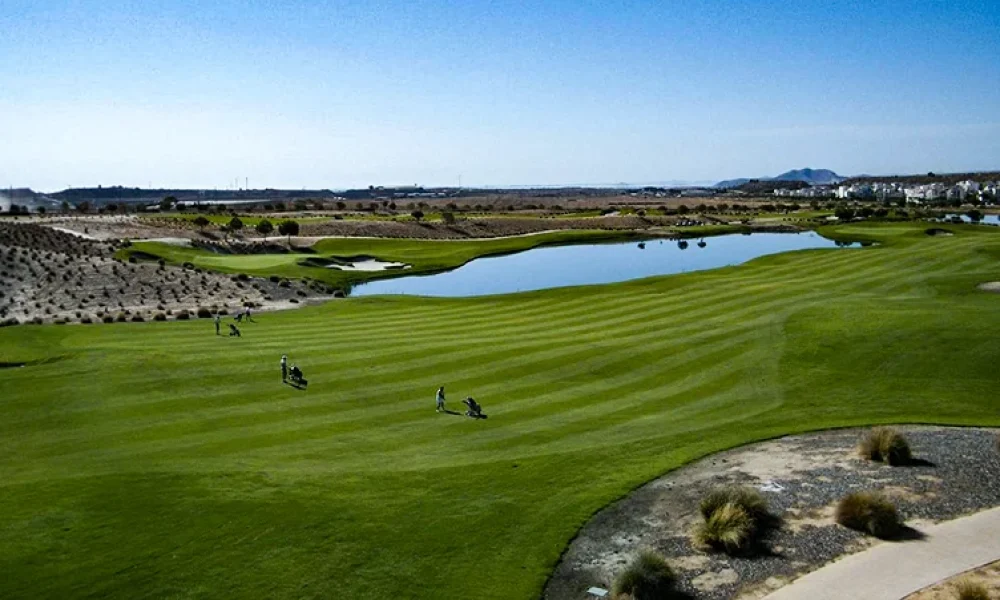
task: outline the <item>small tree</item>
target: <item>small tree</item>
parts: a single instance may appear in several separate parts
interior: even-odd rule
[[[235,234],[239,232],[243,227],[243,223],[239,218],[234,216],[228,223],[227,226],[229,231]]]
[[[293,235],[298,235],[299,231],[299,225],[296,221],[290,220],[284,220],[278,224],[278,230],[279,234],[288,236],[288,241],[290,245],[290,237]]]
[[[202,229],[211,223],[204,215],[200,215],[194,219],[193,223],[198,226],[200,230],[204,230]]]
[[[336,204],[337,210],[343,211],[346,207],[346,203],[342,201],[337,201]]]
[[[266,239],[267,235],[271,233],[274,229],[274,228],[270,221],[266,219],[262,219],[255,227],[256,231],[260,234]]]
[[[411,212],[411,216],[418,222],[424,217],[424,213],[420,210],[415,210]]]
[[[172,206],[176,203],[177,199],[173,196],[166,196],[160,203],[160,210],[164,212],[169,211]]]
[[[442,213],[442,220],[447,224],[454,224],[456,220],[454,214],[450,211],[446,211]]]

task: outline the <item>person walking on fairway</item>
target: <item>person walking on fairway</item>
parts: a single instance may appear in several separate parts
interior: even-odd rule
[[[436,397],[436,412],[441,412],[445,410],[445,397],[444,386],[442,386],[437,390]]]
[[[280,363],[281,367],[282,381],[287,382],[288,371],[287,362],[287,355],[282,355]]]
[[[220,332],[221,322],[221,314],[217,313],[214,319],[215,331],[217,336],[222,334]]]

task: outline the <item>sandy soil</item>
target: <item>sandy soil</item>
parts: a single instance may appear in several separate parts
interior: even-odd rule
[[[125,263],[113,259],[114,246],[37,225],[0,223],[0,322],[64,322],[95,323],[110,320],[150,320],[161,314],[163,318],[177,318],[187,311],[194,317],[200,311],[233,313],[245,306],[252,306],[259,310],[287,309],[308,302],[332,297],[334,289],[316,282],[277,280],[218,274],[195,269],[176,268],[152,262]]]
[[[548,600],[568,600],[584,597],[581,591],[593,586],[609,589],[615,576],[642,548],[652,548],[663,554],[678,573],[681,589],[695,597],[719,600],[731,598],[759,599],[797,577],[840,557],[871,546],[879,541],[835,524],[833,517],[836,501],[851,490],[878,489],[896,503],[912,532],[938,520],[946,520],[1000,504],[1000,454],[996,449],[995,433],[990,430],[928,427],[902,427],[917,456],[928,460],[911,467],[894,468],[860,459],[855,452],[860,430],[843,430],[783,438],[713,455],[655,480],[596,514],[571,543],[548,582],[543,597]],[[761,490],[782,526],[768,534],[761,552],[748,556],[733,557],[703,551],[691,541],[691,532],[700,520],[699,503],[709,490],[722,485],[748,485]]]
[[[378,271],[382,271],[393,268],[404,269],[408,269],[412,266],[404,263],[379,261],[375,259],[366,259],[368,260],[357,261],[347,265],[330,265],[329,268],[347,271],[364,271],[369,272]]]
[[[1000,599],[1000,560],[947,580],[908,596],[903,600],[955,600],[959,597],[957,591],[957,585],[963,581],[971,581],[980,583],[985,587],[993,599]]]

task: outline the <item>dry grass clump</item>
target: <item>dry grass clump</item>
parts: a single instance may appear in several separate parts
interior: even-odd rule
[[[983,584],[977,581],[970,579],[963,579],[958,582],[955,589],[956,595],[956,600],[990,600],[989,592]]]
[[[903,465],[912,461],[912,454],[908,443],[904,436],[894,428],[886,427],[875,427],[866,433],[859,445],[859,451],[860,455],[870,460],[884,462],[893,466]]]
[[[694,533],[694,539],[699,545],[733,554],[747,552],[754,544],[758,533],[762,531],[771,518],[768,512],[767,502],[757,490],[751,488],[734,486],[714,489],[701,501],[700,508],[704,521],[697,526]]]
[[[752,518],[759,518],[767,514],[768,509],[766,500],[758,490],[744,486],[730,486],[712,489],[702,500],[700,504],[700,510],[702,515],[706,520],[717,510],[727,503],[739,506]]]
[[[659,554],[650,550],[643,550],[615,579],[612,591],[614,600],[665,600],[671,598],[675,591],[676,576],[663,557]]]
[[[871,492],[856,492],[847,495],[841,499],[837,506],[835,516],[837,523],[849,528],[869,534],[879,538],[890,538],[898,534],[903,526],[895,506],[889,500],[880,494]]]

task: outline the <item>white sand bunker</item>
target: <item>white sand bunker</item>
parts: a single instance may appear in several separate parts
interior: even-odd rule
[[[346,271],[379,271],[391,269],[408,269],[412,266],[404,263],[379,261],[375,259],[366,259],[347,264],[335,264],[328,266],[331,268]]]
[[[981,290],[989,292],[1000,293],[1000,281],[995,281],[991,282],[987,282],[983,283],[978,286]]]
[[[192,247],[192,243],[190,239],[177,237],[165,237],[163,238],[151,238],[143,241],[157,242],[182,247]]]
[[[54,230],[73,235],[79,237],[83,239],[92,240],[98,240],[99,238],[93,236],[86,233],[81,232],[68,228],[56,226],[49,226]]]

